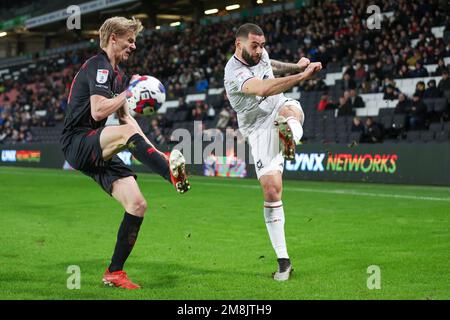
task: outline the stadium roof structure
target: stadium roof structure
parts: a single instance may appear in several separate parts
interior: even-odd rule
[[[0,51],[0,59],[54,48],[65,45],[97,38],[100,22],[112,16],[122,15],[129,17],[133,16],[142,20],[146,30],[167,28],[187,22],[200,22],[206,18],[219,18],[247,8],[253,8],[262,4],[294,2],[294,0],[251,0],[159,0],[64,0],[57,1],[47,0],[38,1],[23,0],[4,0],[2,4],[2,12],[0,16],[0,33],[7,34],[4,38],[0,37],[0,48],[5,43],[4,49]],[[69,30],[67,22],[69,17],[73,17],[76,13],[73,9],[74,5],[79,7],[80,27]]]

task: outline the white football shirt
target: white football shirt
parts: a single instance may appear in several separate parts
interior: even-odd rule
[[[249,94],[245,94],[242,90],[244,83],[248,80],[255,77],[259,79],[269,79],[274,78],[269,56],[265,48],[260,61],[257,65],[251,67],[246,64],[233,55],[226,65],[224,72],[224,86],[229,100],[232,107],[237,113],[237,117],[240,131],[244,137],[248,137],[254,130],[258,129],[273,112],[277,110],[280,105],[286,98],[282,93],[267,97],[263,97]]]

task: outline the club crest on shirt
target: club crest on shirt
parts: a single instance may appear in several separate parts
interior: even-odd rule
[[[99,83],[105,83],[107,81],[109,72],[107,69],[98,69],[97,71],[96,82]]]

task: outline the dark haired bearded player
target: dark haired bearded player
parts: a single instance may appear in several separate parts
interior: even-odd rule
[[[306,58],[302,58],[297,64],[285,63],[270,59],[265,47],[265,38],[262,29],[254,24],[248,23],[239,27],[236,34],[235,53],[230,59],[225,67],[224,84],[231,105],[237,114],[240,131],[248,140],[255,163],[256,173],[261,185],[264,196],[264,216],[269,236],[276,254],[278,263],[278,269],[274,274],[274,279],[280,281],[288,280],[292,269],[286,246],[284,227],[285,220],[283,206],[281,199],[282,189],[282,174],[284,166],[284,158],[292,160],[295,155],[295,146],[299,143],[303,133],[302,125],[304,120],[304,114],[299,102],[285,97],[283,93],[321,70],[321,62],[312,63]],[[292,75],[278,78],[273,77],[275,72],[279,74],[286,73],[296,73]]]
[[[135,40],[142,27],[140,20],[113,17],[105,21],[99,31],[101,52],[85,62],[73,80],[68,99],[68,109],[61,138],[62,148],[66,159],[72,167],[91,177],[109,194],[122,204],[125,213],[117,235],[117,240],[111,262],[103,276],[103,282],[107,285],[137,290],[140,286],[132,282],[124,271],[123,267],[135,244],[147,207],[146,201],[143,196],[136,181],[137,175],[121,161],[117,153],[127,148],[135,158],[175,186],[179,194],[188,191],[190,187],[185,170],[185,159],[178,150],[173,150],[168,158],[153,146],[144,134],[134,118],[130,115],[126,99],[128,81],[118,65],[129,58],[130,54],[136,49]],[[115,126],[105,126],[108,116],[116,112],[121,125]],[[142,78],[137,75],[131,79],[134,84]]]

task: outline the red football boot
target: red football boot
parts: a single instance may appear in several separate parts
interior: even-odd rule
[[[169,164],[171,179],[171,181],[175,187],[178,193],[182,194],[188,191],[191,187],[189,181],[187,180],[187,176],[185,168],[185,158],[179,150],[174,149],[170,154],[169,159]]]
[[[278,128],[279,132],[280,148],[282,152],[283,157],[288,160],[295,160],[295,152],[296,144],[294,140],[292,132],[286,120],[283,116],[279,115],[276,119],[274,124]]]
[[[131,290],[142,288],[140,286],[132,282],[128,277],[125,271],[122,270],[113,272],[109,272],[108,268],[103,276],[102,282],[103,280],[104,285],[113,286]]]

